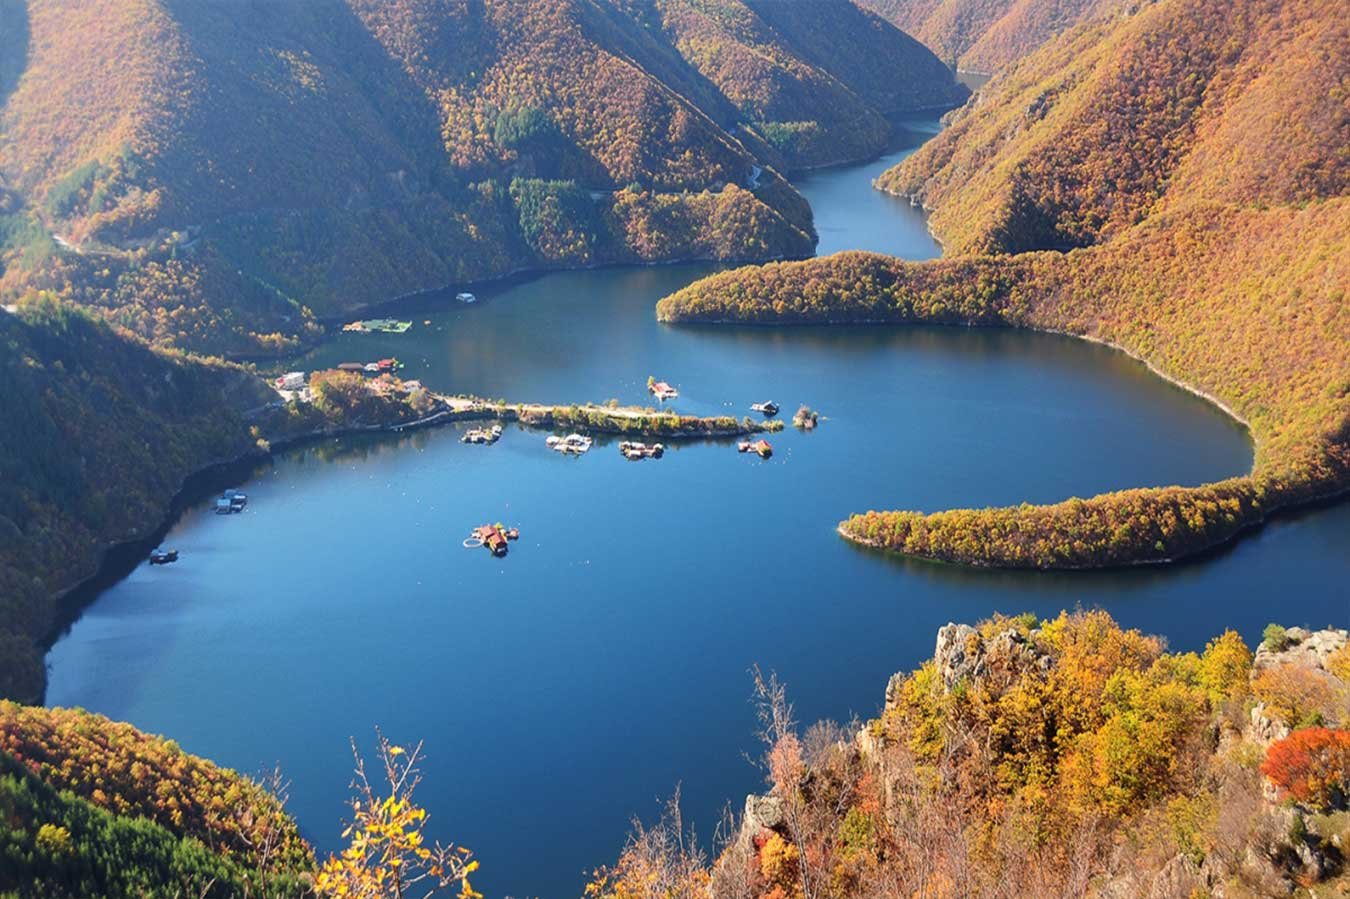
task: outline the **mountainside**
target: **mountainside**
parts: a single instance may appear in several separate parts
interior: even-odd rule
[[[1350,114],[1346,102],[1347,72],[1336,61],[1350,44],[1350,26],[1326,0],[1251,0],[1236,4],[1214,0],[1162,0],[1128,18],[1096,23],[1053,43],[991,85],[988,97],[953,114],[949,128],[876,182],[882,190],[911,197],[933,210],[931,224],[949,252],[1006,252],[1086,246],[1108,238],[1157,213],[1177,211],[1195,203],[1250,205],[1298,203],[1345,194],[1350,183]]]
[[[960,70],[992,74],[1034,51],[1048,40],[1078,24],[1129,7],[1123,0],[858,0],[861,6],[872,10],[921,41],[945,62]]]
[[[1215,546],[1289,505],[1344,493],[1350,486],[1350,323],[1345,289],[1350,282],[1350,129],[1343,68],[1326,63],[1350,43],[1350,31],[1335,4],[1318,0],[1161,0],[1089,40],[1087,29],[1062,36],[995,82],[937,138],[878,181],[882,187],[915,195],[934,208],[931,223],[950,251],[969,254],[920,265],[864,253],[720,273],[661,301],[663,320],[791,322],[914,321],[1041,328],[1107,341],[1223,405],[1247,423],[1257,446],[1251,475],[1205,486],[1129,490],[1052,505],[941,512],[871,512],[845,520],[840,532],[864,544],[969,564],[1074,568],[1169,560]]]
[[[301,880],[314,870],[314,854],[274,796],[254,782],[182,751],[174,742],[146,735],[128,725],[76,710],[27,708],[0,700],[0,859],[0,893],[49,899],[187,895],[223,899],[251,895],[294,897],[310,894]]]
[[[0,460],[0,696],[37,701],[46,685],[39,645],[55,625],[55,595],[94,573],[100,549],[111,542],[149,536],[186,477],[208,465],[256,450],[255,441],[241,413],[276,399],[257,378],[240,369],[164,355],[112,331],[105,323],[48,297],[31,296],[20,303],[15,314],[0,311]]]
[[[38,287],[102,310],[115,321],[160,344],[217,352],[275,352],[313,334],[313,319],[410,292],[527,269],[690,258],[759,259],[809,255],[814,241],[809,209],[779,170],[875,154],[890,136],[887,115],[960,101],[965,92],[927,50],[878,18],[840,0],[795,4],[634,0],[412,0],[250,4],[246,16],[234,6],[158,0],[103,1],[76,6],[47,2],[0,6],[11,50],[27,35],[20,75],[0,73],[0,240],[5,248],[0,293]],[[870,65],[839,61],[848,46],[866,48]]]
[[[820,4],[748,0],[695,3],[678,0],[662,0],[651,7],[683,57],[733,104],[754,138],[768,142],[790,170],[868,157],[884,149],[890,132],[889,116],[926,107],[953,105],[964,98],[964,90],[950,81],[942,63],[888,23],[848,3],[831,7],[828,27],[822,27]]]

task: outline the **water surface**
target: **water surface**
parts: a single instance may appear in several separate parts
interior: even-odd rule
[[[1346,620],[1348,506],[1282,520],[1208,561],[1167,568],[1066,575],[979,572],[882,556],[847,545],[832,530],[841,517],[870,507],[923,509],[1052,500],[1141,484],[1196,484],[1248,470],[1251,449],[1243,431],[1212,408],[1109,349],[1057,336],[950,328],[725,328],[661,326],[651,313],[656,300],[712,268],[676,266],[562,273],[477,291],[483,302],[471,309],[430,297],[406,307],[416,326],[407,335],[340,335],[305,362],[311,366],[397,354],[414,376],[437,388],[524,400],[645,402],[648,374],[676,383],[682,412],[742,414],[753,400],[812,404],[827,417],[816,433],[771,436],[777,452],[768,462],[740,455],[729,442],[677,445],[660,461],[626,463],[608,441],[578,460],[547,452],[541,433],[511,428],[495,447],[465,446],[456,429],[331,441],[284,455],[256,472],[246,514],[217,518],[202,504],[187,511],[166,542],[183,552],[178,565],[139,569],[102,595],[51,653],[50,704],[84,706],[176,738],[185,748],[248,772],[279,761],[294,782],[291,808],[321,850],[337,846],[349,768],[347,737],[365,738],[376,723],[398,741],[427,740],[430,756],[420,797],[433,812],[433,829],[477,850],[488,895],[578,896],[586,869],[614,858],[632,814],[654,815],[658,801],[681,783],[688,817],[708,836],[722,807],[763,783],[741,754],[755,749],[747,670],[755,663],[784,676],[803,719],[875,714],[888,676],[930,655],[937,626],[994,613],[1099,606],[1188,650],[1231,625],[1252,642],[1268,619],[1317,625]],[[822,251],[860,245],[918,258],[937,252],[913,209],[871,192],[872,166],[818,173],[801,183],[816,210]],[[470,527],[493,519],[520,525],[522,538],[502,561],[459,545]]]

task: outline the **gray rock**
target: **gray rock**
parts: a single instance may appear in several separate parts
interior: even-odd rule
[[[961,683],[981,682],[997,694],[1025,671],[1047,672],[1052,664],[1050,657],[1035,646],[1034,641],[1012,628],[1003,631],[986,641],[975,628],[968,625],[950,623],[938,630],[934,659],[945,690],[950,691]],[[894,686],[887,689],[889,700],[894,690]]]
[[[1298,663],[1329,672],[1328,659],[1332,654],[1350,643],[1350,630],[1329,628],[1311,632],[1301,627],[1288,628],[1286,634],[1291,642],[1289,646],[1277,652],[1269,650],[1264,644],[1258,647],[1253,660],[1253,672],[1276,665]]]
[[[752,836],[765,829],[772,830],[780,830],[785,824],[785,819],[782,800],[777,796],[749,794],[746,799],[741,831]]]
[[[949,623],[938,630],[934,656],[938,672],[945,689],[949,691],[960,682],[973,680],[984,673],[984,644],[975,628],[965,624]]]

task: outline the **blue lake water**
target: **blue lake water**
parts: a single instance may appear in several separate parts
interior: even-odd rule
[[[306,367],[395,355],[431,387],[521,400],[645,402],[648,374],[678,385],[680,411],[743,414],[754,400],[812,404],[826,417],[818,432],[774,434],[771,461],[741,456],[729,442],[676,445],[660,461],[625,462],[610,441],[574,460],[547,451],[542,434],[511,427],[495,447],[462,445],[457,428],[329,441],[285,454],[255,473],[245,514],[218,518],[202,503],[186,511],[165,542],[183,553],[178,565],[139,569],[101,595],[51,652],[50,705],[80,705],[173,737],[187,749],[250,773],[279,761],[293,781],[291,809],[322,851],[337,846],[350,768],[348,736],[367,742],[375,724],[399,742],[425,739],[429,756],[421,793],[437,834],[473,847],[484,865],[477,885],[492,895],[578,896],[587,871],[614,858],[633,814],[651,817],[679,783],[688,820],[709,836],[722,806],[763,784],[742,753],[756,751],[748,669],[756,663],[783,676],[802,719],[875,714],[888,676],[931,655],[936,628],[950,620],[972,621],[991,613],[1103,606],[1125,624],[1166,635],[1175,648],[1194,649],[1228,626],[1255,642],[1264,623],[1346,624],[1350,505],[1288,517],[1206,560],[1167,568],[1070,574],[976,572],[856,550],[833,533],[839,519],[867,508],[929,508],[1055,500],[1138,484],[1195,484],[1248,470],[1252,452],[1245,433],[1216,410],[1111,350],[1066,338],[1004,331],[928,328],[753,329],[663,326],[653,318],[655,300],[713,268],[698,265],[569,272],[479,290],[475,308],[429,296],[403,307],[416,326],[407,335],[341,335],[305,359]],[[816,211],[822,253],[857,246],[923,259],[939,252],[914,208],[871,191],[870,180],[901,154],[873,164],[815,174],[800,183]],[[471,527],[494,519],[521,526],[522,537],[504,560],[459,545]],[[937,127],[916,122],[916,141]]]

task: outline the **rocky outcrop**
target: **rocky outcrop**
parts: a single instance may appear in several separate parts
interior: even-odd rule
[[[1332,654],[1344,648],[1350,641],[1350,631],[1343,629],[1327,628],[1311,632],[1301,627],[1291,627],[1284,632],[1286,644],[1278,648],[1271,648],[1264,643],[1257,649],[1252,666],[1254,672],[1277,665],[1296,663],[1329,672],[1328,662]]]
[[[746,799],[742,822],[742,832],[753,836],[764,830],[781,830],[785,825],[785,818],[782,800],[778,796],[749,794]]]
[[[1051,664],[1050,656],[1037,645],[1038,630],[1033,629],[1026,635],[1013,628],[1008,628],[987,639],[970,625],[949,623],[938,630],[934,660],[945,691],[949,692],[961,684],[977,684],[998,693],[1023,673],[1031,670],[1048,671]],[[897,683],[893,677],[888,689],[888,704]]]

